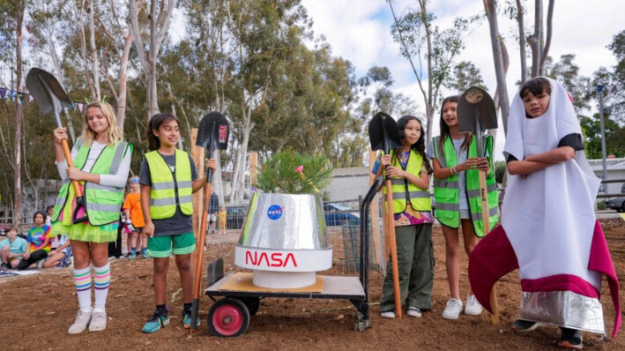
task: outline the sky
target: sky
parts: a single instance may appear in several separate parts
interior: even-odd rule
[[[371,66],[388,66],[395,80],[391,90],[403,93],[418,102],[418,112],[425,113],[424,103],[408,60],[400,55],[399,45],[393,41],[390,30],[393,23],[393,18],[387,0],[302,0],[313,22],[313,30],[316,36],[324,35],[334,54],[354,63],[357,77],[364,76]],[[579,66],[581,75],[589,76],[602,66],[611,67],[616,64],[616,59],[606,47],[612,40],[613,36],[624,29],[622,13],[622,0],[603,0],[590,2],[586,0],[555,1],[553,21],[553,33],[550,54],[556,62],[564,54],[576,54],[575,63]],[[480,70],[485,84],[493,95],[496,88],[496,80],[488,24],[485,19],[466,34],[465,48],[455,61],[472,61]],[[433,24],[443,29],[452,27],[454,18],[472,16],[484,13],[483,0],[430,0],[428,10],[436,15],[436,19]],[[510,55],[510,65],[507,77],[508,90],[510,101],[518,89],[514,84],[521,78],[519,45],[515,37],[518,32],[517,23],[499,14],[499,30],[505,41]],[[392,3],[396,14],[401,14],[410,7],[415,8],[419,5],[416,0],[397,0]],[[533,1],[526,1],[525,31],[533,30],[534,16]],[[500,126],[495,151],[498,160],[503,160],[502,151],[505,140]],[[433,135],[438,135],[438,112],[441,106],[436,106]],[[544,15],[546,19],[548,0],[544,2]]]

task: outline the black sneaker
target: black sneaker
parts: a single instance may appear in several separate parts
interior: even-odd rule
[[[575,349],[582,349],[583,347],[581,332],[578,330],[567,328],[561,328],[562,332],[561,334],[561,338],[558,343],[558,346],[566,348]]]
[[[534,322],[520,319],[517,319],[512,325],[512,329],[518,332],[527,332],[535,329],[541,325],[541,323]]]
[[[0,269],[8,269],[8,264],[6,262],[2,262],[0,265]]]

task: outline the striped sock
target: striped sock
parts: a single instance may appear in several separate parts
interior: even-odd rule
[[[74,269],[74,281],[77,293],[78,300],[79,302],[80,310],[84,311],[91,312],[92,308],[91,303],[91,271],[90,266],[82,269]]]
[[[94,309],[100,312],[104,312],[110,283],[110,265],[108,262],[105,266],[101,267],[94,267],[94,275],[95,297],[95,302]]]

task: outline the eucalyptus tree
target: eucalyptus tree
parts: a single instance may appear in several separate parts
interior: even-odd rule
[[[444,84],[447,88],[451,89],[459,94],[461,94],[471,86],[477,86],[485,90],[489,90],[484,83],[480,70],[470,61],[462,61],[454,66],[452,77]]]
[[[159,112],[157,86],[157,63],[161,46],[164,40],[170,24],[175,4],[175,0],[149,0],[149,8],[146,7],[148,0],[130,0],[129,5],[129,17],[132,29],[134,46],[137,50],[137,54],[146,87],[148,108],[147,119]],[[146,30],[140,25],[146,17],[150,27]],[[148,43],[144,43],[144,33],[147,33]]]
[[[441,99],[441,89],[446,81],[451,77],[454,60],[464,48],[463,40],[469,31],[471,24],[479,18],[473,17],[468,19],[458,18],[454,20],[452,28],[442,29],[435,25],[436,16],[427,10],[427,0],[418,0],[418,9],[407,8],[399,18],[395,13],[392,0],[388,0],[394,20],[394,24],[391,29],[394,40],[400,44],[401,54],[409,60],[425,105],[427,126],[426,131],[427,143],[432,139],[432,124],[434,113]]]
[[[15,78],[11,87],[21,94],[23,90],[23,45],[24,23],[25,14],[28,9],[29,1],[25,0],[2,0],[0,4],[0,37],[5,44],[0,49],[0,55],[11,60],[12,71],[11,76]],[[22,200],[21,191],[22,183],[21,179],[22,163],[22,143],[23,119],[22,102],[23,96],[16,94],[12,97],[13,100],[15,117],[14,120],[13,129],[5,136],[3,130],[0,130],[0,135],[5,152],[3,155],[13,172],[13,188],[12,194],[8,194],[13,202],[14,223],[21,224],[22,218]],[[13,134],[14,136],[13,142],[14,148],[13,152],[8,152],[6,141],[5,137],[10,139]],[[5,175],[8,191],[10,189],[7,172]]]

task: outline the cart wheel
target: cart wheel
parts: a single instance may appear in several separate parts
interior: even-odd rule
[[[245,333],[249,326],[250,320],[250,314],[246,304],[237,299],[224,298],[215,302],[209,311],[208,316],[208,325],[210,333],[215,336],[222,337],[232,337],[241,335]]]
[[[250,316],[254,316],[258,311],[260,307],[260,298],[258,297],[239,297],[241,298],[237,298],[242,301],[247,307],[249,311]]]

